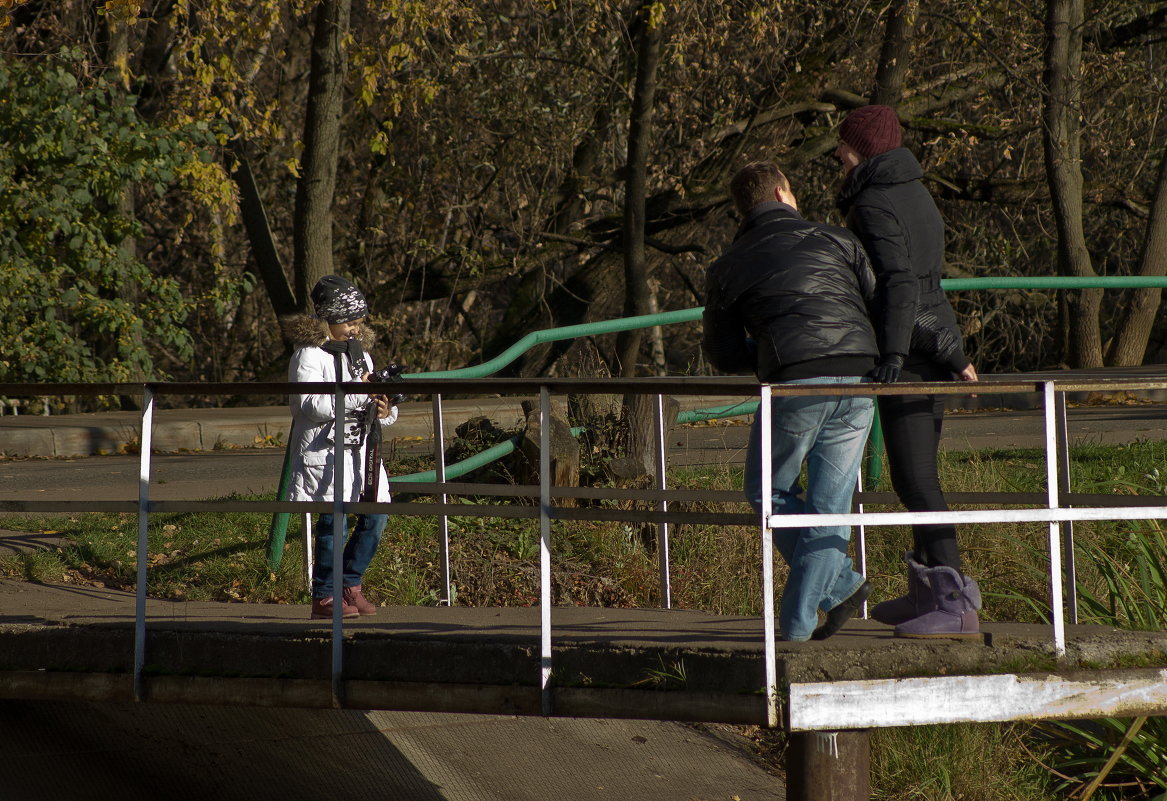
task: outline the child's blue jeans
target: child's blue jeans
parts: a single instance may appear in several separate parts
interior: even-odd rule
[[[342,558],[342,587],[360,586],[364,575],[377,549],[389,516],[382,514],[356,516],[356,526],[346,540]],[[315,555],[312,588],[313,598],[333,597],[334,592],[332,585],[333,563],[333,527],[334,515],[322,514],[318,518],[315,528]],[[346,515],[345,528],[347,532],[349,522]]]

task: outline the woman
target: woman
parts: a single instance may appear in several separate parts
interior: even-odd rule
[[[850,228],[864,244],[875,270],[881,302],[876,329],[885,340],[880,343],[881,359],[874,375],[880,382],[960,380],[977,381],[977,372],[964,354],[956,318],[940,287],[944,248],[944,223],[932,198],[921,182],[922,168],[911,152],[902,146],[902,132],[896,112],[890,106],[870,105],[851,112],[842,123],[836,155],[846,174],[837,202]],[[976,583],[963,574],[954,525],[914,525],[914,549],[906,556],[909,573],[909,594],[874,606],[871,616],[882,622],[895,625],[897,637],[977,637],[980,596]],[[893,487],[904,506],[911,511],[944,511],[948,509],[938,479],[937,456],[944,415],[944,396],[935,395],[879,396],[879,411]]]

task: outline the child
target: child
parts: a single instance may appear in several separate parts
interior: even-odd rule
[[[289,368],[289,382],[336,382],[338,365],[344,381],[365,381],[374,368],[368,349],[374,344],[372,330],[363,323],[368,312],[365,298],[353,284],[338,275],[324,275],[311,291],[315,315],[295,315],[281,321],[285,334],[295,347]],[[291,435],[292,463],[290,501],[333,501],[334,470],[335,398],[333,393],[290,395],[293,426]],[[367,425],[390,425],[397,420],[398,410],[384,395],[345,395],[344,498],[355,503],[365,485],[364,463],[368,444],[364,435]],[[387,520],[387,514],[357,515],[355,528],[344,545],[342,568],[342,617],[376,614],[376,607],[362,595],[362,578],[377,549]],[[331,618],[333,614],[333,514],[321,514],[315,526],[315,560],[312,587],[311,618]],[[388,484],[383,465],[377,460],[376,502],[389,502]],[[347,516],[343,528],[349,530]]]

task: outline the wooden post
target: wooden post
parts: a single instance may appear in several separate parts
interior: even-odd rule
[[[626,396],[623,423],[626,438],[626,456],[616,458],[610,462],[608,469],[615,481],[621,486],[632,486],[638,483],[646,486],[657,477],[656,430],[656,398],[652,395],[638,393]],[[679,411],[679,403],[675,398],[665,397],[663,401],[663,427],[666,438],[674,425]]]
[[[868,729],[831,732],[790,732],[786,758],[787,781],[786,798],[790,801],[868,801],[870,794],[870,746]]]
[[[550,443],[551,487],[579,487],[580,452],[578,443],[572,435],[570,428],[566,421],[552,413],[550,420],[549,439]],[[523,483],[537,483],[540,479],[539,467],[540,462],[541,440],[540,411],[527,401],[523,401],[522,407],[526,416],[526,427],[519,449],[525,458],[523,462]],[[555,506],[573,506],[575,502],[570,499],[559,499]]]

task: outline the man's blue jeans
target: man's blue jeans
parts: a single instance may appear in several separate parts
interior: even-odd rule
[[[849,513],[864,448],[873,419],[874,403],[870,396],[777,396],[772,397],[772,507],[774,514],[826,513]],[[784,640],[801,641],[808,640],[818,623],[817,610],[828,611],[855,593],[864,578],[853,570],[848,552],[850,526],[773,529],[775,545],[791,569],[780,606],[779,629]],[[746,460],[745,477],[746,497],[756,510],[761,512],[761,426],[759,414],[754,419]],[[842,384],[861,383],[860,377],[822,377],[784,382],[791,384]],[[807,467],[807,488],[804,496],[799,481],[804,460]]]
[[[360,586],[364,574],[377,550],[388,516],[381,514],[357,516],[355,528],[347,539],[342,556],[342,587]],[[318,518],[315,528],[315,561],[313,573],[312,594],[314,598],[332,597],[334,591],[332,585],[333,563],[333,514],[322,514]],[[346,531],[349,522],[346,515],[345,524]]]

